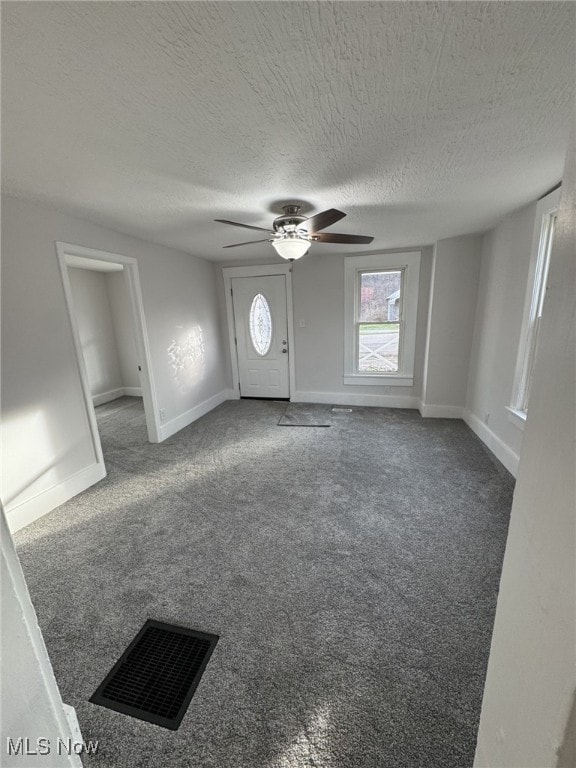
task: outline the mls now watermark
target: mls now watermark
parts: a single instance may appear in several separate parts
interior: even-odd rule
[[[7,738],[7,751],[8,755],[21,756],[48,755],[53,754],[64,755],[81,754],[94,755],[98,752],[98,741],[77,742],[70,738],[64,739],[58,737],[55,741],[44,737],[40,737],[35,740],[30,739],[26,737],[20,737],[16,739]]]

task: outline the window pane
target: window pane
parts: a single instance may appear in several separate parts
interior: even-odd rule
[[[362,373],[374,373],[397,372],[398,368],[399,333],[399,323],[361,324],[358,327],[358,371]]]
[[[360,274],[359,322],[364,323],[379,323],[398,322],[400,317],[402,272],[398,270],[393,271],[368,272]]]
[[[251,341],[257,353],[262,356],[266,355],[270,348],[272,337],[272,320],[268,302],[264,296],[259,293],[253,299],[249,315],[249,326]]]
[[[551,253],[553,242],[556,219],[555,214],[549,218],[546,242],[544,246],[544,257],[542,269],[542,274],[539,289],[538,305],[536,315],[539,319],[542,315],[543,303],[545,296]]]
[[[516,401],[516,407],[523,411],[527,412],[539,333],[540,323],[545,295],[555,228],[556,214],[544,215],[542,220],[540,241],[532,292],[532,303],[530,311],[528,338],[525,350],[521,376],[518,387]]]

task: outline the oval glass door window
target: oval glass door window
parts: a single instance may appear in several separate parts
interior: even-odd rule
[[[267,354],[270,348],[272,340],[272,319],[268,302],[262,294],[258,293],[253,299],[249,315],[249,327],[251,340],[255,350],[259,355],[263,356]]]

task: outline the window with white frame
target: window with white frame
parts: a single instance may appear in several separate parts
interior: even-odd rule
[[[413,386],[420,257],[420,252],[404,253],[392,253],[345,258],[345,361],[344,384],[361,384]]]
[[[559,188],[540,200],[537,207],[530,268],[521,336],[514,383],[512,402],[508,409],[514,422],[522,428],[527,415],[534,364],[538,343],[541,320],[554,234],[560,192]]]

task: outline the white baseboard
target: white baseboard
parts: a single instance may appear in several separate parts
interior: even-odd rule
[[[519,456],[479,418],[469,410],[465,408],[463,416],[465,422],[514,477],[517,477]]]
[[[421,400],[418,406],[421,416],[427,418],[441,418],[462,419],[464,414],[464,408],[461,406],[454,406],[430,404],[424,404]]]
[[[83,740],[75,708],[70,705],[63,703],[64,710],[72,738],[72,742],[76,744],[82,744]]]
[[[225,395],[226,395],[225,399],[228,400],[236,400],[240,399],[240,394],[239,390],[231,388],[229,389],[224,390]]]
[[[377,394],[344,393],[328,392],[312,392],[296,391],[291,398],[291,402],[299,402],[322,403],[349,406],[366,406],[400,408],[418,409],[418,398],[411,396],[381,395]]]
[[[141,387],[123,387],[123,395],[125,396],[142,397],[142,391]]]
[[[112,401],[121,397],[124,395],[124,388],[120,387],[115,389],[92,396],[92,402],[95,407]]]
[[[92,397],[94,407],[107,403],[124,396],[129,396],[142,397],[142,389],[139,387],[122,387],[99,394]]]
[[[94,484],[98,482],[106,476],[106,471],[103,463],[95,463],[81,470],[65,480],[37,494],[31,498],[12,507],[8,505],[6,509],[6,515],[11,532],[13,533],[28,525]]]
[[[174,434],[209,412],[222,403],[231,398],[229,394],[232,390],[223,390],[199,404],[171,420],[165,423],[160,425],[159,434],[159,442],[161,442]]]

